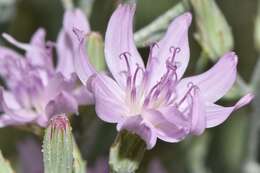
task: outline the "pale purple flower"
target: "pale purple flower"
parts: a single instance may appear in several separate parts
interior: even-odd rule
[[[191,23],[192,17],[190,13],[186,13],[176,18],[170,25],[164,37],[157,43],[151,46],[148,63],[145,68],[144,63],[135,46],[133,36],[133,18],[135,10],[135,5],[120,5],[113,14],[109,22],[105,38],[105,56],[108,67],[113,77],[112,78],[104,74],[96,74],[89,78],[93,70],[83,52],[84,40],[83,35],[81,36],[78,54],[75,59],[78,68],[83,69],[77,72],[80,78],[84,84],[88,84],[88,88],[94,93],[97,114],[103,120],[110,123],[117,123],[117,129],[120,131],[125,129],[137,134],[145,140],[147,144],[147,148],[151,149],[156,143],[157,138],[169,142],[178,142],[184,139],[187,135],[192,134],[199,135],[203,133],[205,129],[216,126],[224,122],[232,112],[249,103],[253,99],[253,94],[248,94],[240,99],[234,106],[228,107],[224,107],[214,103],[226,94],[228,90],[232,87],[236,79],[238,58],[234,52],[227,53],[209,70],[202,74],[181,79],[184,73],[188,64],[190,55],[188,39],[188,29]]]
[[[72,28],[75,27],[79,28],[87,33],[90,31],[88,22],[83,12],[77,9],[76,10],[66,11],[64,18],[63,27],[60,32],[57,43],[49,42],[45,41],[46,31],[40,27],[33,36],[29,44],[19,42],[9,35],[3,33],[3,37],[8,41],[19,48],[25,50],[25,55],[21,55],[8,48],[0,47],[0,74],[6,83],[6,89],[1,88],[0,97],[0,108],[3,113],[0,117],[0,127],[11,125],[20,125],[28,123],[36,123],[41,126],[46,126],[50,118],[56,114],[67,113],[77,113],[79,104],[88,104],[93,103],[93,96],[82,86],[78,85],[73,63],[75,43],[75,37],[72,33]],[[53,48],[56,47],[57,53],[57,67],[54,66],[53,61]]]

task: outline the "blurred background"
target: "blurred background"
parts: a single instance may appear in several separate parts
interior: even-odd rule
[[[259,56],[255,33],[257,12],[257,0],[216,0],[216,3],[223,14],[232,31],[233,44],[227,48],[236,51],[239,57],[239,62],[238,69],[242,82],[238,80],[237,89],[227,97],[221,100],[222,105],[230,105],[236,101],[239,96],[244,93],[238,89],[245,84],[247,89],[253,88],[257,96],[251,105],[236,112],[222,125],[213,129],[209,129],[202,136],[189,138],[177,144],[172,144],[159,141],[153,150],[146,152],[145,157],[139,172],[150,172],[159,168],[166,173],[233,173],[237,172],[254,173],[259,173],[260,169],[258,163],[260,154],[258,149],[260,146],[259,140],[260,118],[258,92],[260,92],[260,86],[257,81],[252,87],[252,76],[260,78],[260,73],[257,73],[257,61]],[[0,0],[0,33],[6,32],[10,34],[20,41],[28,42],[31,36],[37,28],[42,27],[47,30],[47,40],[55,41],[62,24],[62,20],[64,8],[61,0]],[[105,167],[110,145],[111,145],[116,135],[116,130],[115,125],[104,123],[96,117],[93,107],[82,107],[80,111],[80,116],[73,116],[71,119],[74,134],[82,152],[83,156],[88,162],[88,167],[95,169],[98,167]],[[16,169],[18,173],[42,173],[41,152],[41,137],[37,137],[33,133],[13,127],[9,127],[0,129],[0,148],[5,156]],[[108,20],[119,1],[115,0],[78,0],[74,3],[87,12],[92,30],[99,32],[104,36]],[[180,2],[176,0],[162,0],[158,1],[148,0],[137,0],[137,10],[135,18],[135,30],[137,31],[144,27],[155,19]],[[207,57],[202,53],[201,44],[194,39],[194,35],[198,32],[197,18],[193,15],[194,19],[190,31],[191,62],[186,75],[192,74],[204,71],[213,65],[217,58]],[[140,49],[145,61],[148,54],[148,48],[140,45]],[[32,160],[39,160],[38,169],[30,167]],[[10,46],[1,38],[0,43],[3,46]],[[195,8],[187,7],[195,15]],[[223,24],[219,21],[219,25]]]

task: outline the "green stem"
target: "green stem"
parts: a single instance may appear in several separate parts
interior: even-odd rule
[[[157,32],[166,30],[171,20],[175,17],[184,12],[187,8],[184,4],[184,3],[181,2],[171,8],[166,12],[162,15],[160,16],[151,23],[145,27],[135,33],[134,36],[135,41],[138,47],[144,47],[150,44],[151,42],[148,41],[150,38],[156,34],[158,34]]]

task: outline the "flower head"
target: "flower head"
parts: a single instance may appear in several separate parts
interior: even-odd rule
[[[189,56],[188,29],[191,23],[192,17],[190,13],[185,13],[174,20],[170,25],[164,37],[157,43],[151,46],[150,51],[149,59],[146,67],[134,44],[133,33],[133,18],[135,10],[135,5],[120,5],[113,14],[109,22],[105,39],[105,56],[107,64],[113,78],[101,73],[95,75],[88,80],[88,86],[94,94],[96,106],[96,111],[99,117],[106,122],[117,123],[117,129],[120,131],[125,129],[137,134],[146,141],[148,149],[152,148],[156,143],[157,138],[169,142],[178,142],[184,139],[187,135],[192,134],[199,135],[203,133],[206,128],[213,127],[218,125],[225,121],[232,112],[249,103],[252,99],[254,95],[249,94],[240,99],[234,106],[228,107],[223,107],[214,103],[225,95],[235,82],[237,71],[236,67],[238,59],[234,52],[227,53],[209,70],[203,74],[185,78],[182,78],[188,64]],[[85,64],[85,71],[78,71],[78,74],[83,83],[87,84],[88,72],[91,68],[88,62],[82,53],[83,44],[80,44],[78,54],[75,59],[80,64]]]
[[[50,118],[55,115],[63,113],[77,113],[78,108],[78,104],[83,104],[92,103],[93,101],[92,95],[82,86],[81,87],[77,85],[77,78],[73,64],[75,44],[74,34],[72,37],[72,28],[75,27],[80,28],[86,32],[89,32],[89,25],[84,15],[81,11],[76,9],[76,10],[67,11],[64,16],[63,27],[61,30],[56,44],[50,41],[46,42],[45,39],[46,34],[44,29],[38,29],[32,38],[29,44],[19,42],[7,34],[3,34],[3,37],[8,41],[19,48],[25,50],[25,55],[21,55],[12,50],[4,47],[0,47],[0,76],[4,79],[6,86],[5,90],[2,87],[0,94],[0,108],[3,113],[0,117],[0,126],[15,125],[19,125],[29,123],[36,123],[41,126],[46,126]],[[54,56],[52,52],[54,47],[56,47],[58,57],[57,58],[57,67],[54,66],[53,61]]]

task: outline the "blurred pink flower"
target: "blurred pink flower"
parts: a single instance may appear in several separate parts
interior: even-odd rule
[[[161,163],[159,159],[153,159],[150,163],[148,167],[148,169],[147,173],[167,173],[167,172]]]
[[[134,44],[133,31],[133,18],[135,10],[135,5],[120,5],[113,14],[109,22],[105,39],[105,56],[107,64],[113,78],[101,73],[94,75],[90,78],[90,74],[94,71],[87,59],[86,54],[84,54],[84,38],[83,34],[77,34],[80,39],[79,49],[75,58],[77,66],[81,70],[76,72],[84,84],[87,84],[94,94],[97,114],[103,120],[110,123],[117,123],[117,129],[120,131],[125,129],[137,134],[145,140],[147,144],[147,148],[151,149],[156,143],[157,138],[169,142],[178,142],[184,139],[189,134],[199,135],[203,133],[205,129],[216,126],[224,122],[234,110],[236,110],[249,103],[255,97],[250,93],[240,99],[234,106],[229,107],[225,107],[215,104],[233,85],[236,79],[238,58],[234,52],[227,53],[209,70],[203,74],[181,79],[188,64],[190,55],[188,39],[188,29],[192,21],[192,17],[190,13],[186,13],[176,18],[170,25],[164,37],[157,43],[151,46],[149,58],[146,67]]]
[[[25,50],[25,55],[21,55],[8,48],[0,47],[0,73],[6,84],[6,89],[1,88],[0,97],[0,108],[3,113],[0,117],[0,127],[11,125],[19,125],[29,123],[36,123],[41,126],[46,126],[50,118],[56,114],[67,113],[77,113],[79,104],[89,104],[93,103],[93,96],[86,90],[84,86],[78,86],[77,82],[77,78],[73,64],[75,41],[75,36],[71,34],[74,26],[86,32],[90,31],[88,22],[83,12],[77,9],[76,10],[66,11],[64,16],[63,27],[60,32],[58,38],[57,43],[47,42],[45,41],[46,31],[40,27],[32,37],[29,44],[18,42],[14,38],[7,34],[3,34],[3,37],[8,41],[19,48]],[[53,61],[53,47],[56,47],[57,51],[57,67],[54,66]]]
[[[98,158],[98,160],[96,161],[94,166],[93,167],[89,167],[87,171],[87,173],[109,173],[109,171],[108,160],[104,158]]]

